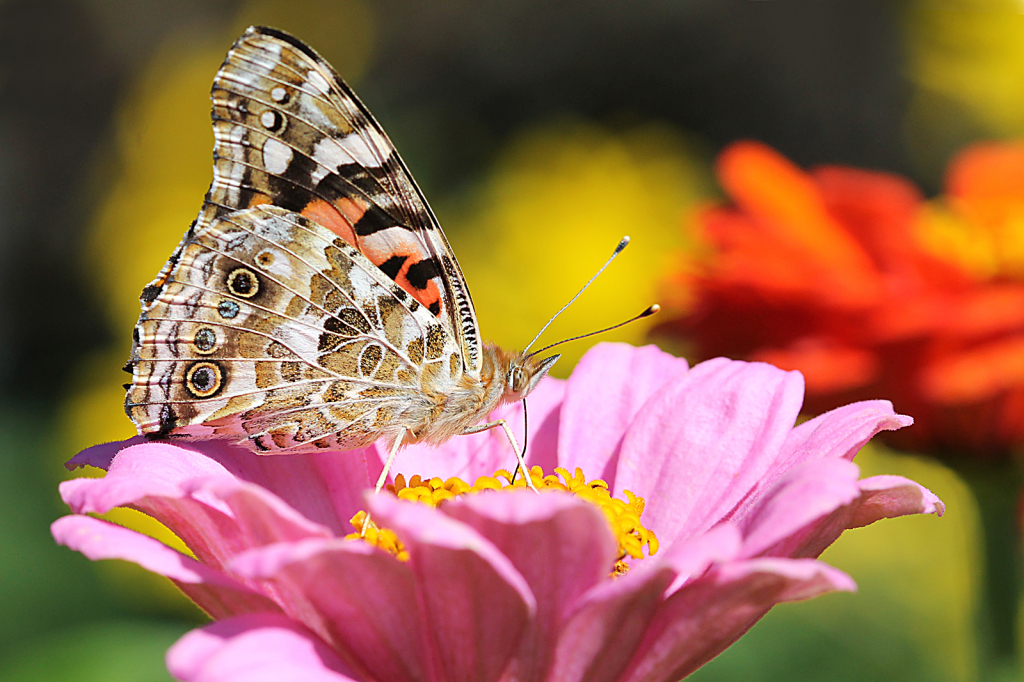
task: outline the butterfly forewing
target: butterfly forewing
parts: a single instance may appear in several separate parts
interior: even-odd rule
[[[207,216],[269,202],[310,217],[345,239],[437,316],[446,320],[464,348],[466,371],[475,375],[479,368],[480,345],[475,314],[462,273],[432,213],[390,141],[360,101],[322,58],[295,38],[270,29],[252,29],[235,44],[216,77],[212,91],[215,138],[215,177],[208,199]]]

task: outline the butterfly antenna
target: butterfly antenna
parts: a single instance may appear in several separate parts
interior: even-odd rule
[[[573,298],[554,314],[523,350],[524,354],[534,344],[553,322],[578,298],[628,245],[630,241],[630,236],[624,236],[618,244],[612,254],[604,264],[587,282]]]
[[[652,315],[660,311],[660,304],[653,304],[639,314],[629,319],[606,328],[590,332],[562,340],[548,345],[531,353],[526,357],[531,357],[544,352],[556,346],[573,341],[604,333],[616,329],[625,325]]]

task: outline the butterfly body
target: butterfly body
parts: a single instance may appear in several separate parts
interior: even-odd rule
[[[556,360],[511,352],[481,341],[468,288],[444,234],[391,143],[370,114],[324,60],[298,40],[274,29],[252,28],[231,48],[212,88],[214,132],[214,179],[199,216],[155,280],[142,290],[142,312],[134,333],[125,408],[140,433],[156,437],[225,438],[264,453],[293,453],[362,447],[376,440],[438,443],[471,431],[498,405],[525,397]]]

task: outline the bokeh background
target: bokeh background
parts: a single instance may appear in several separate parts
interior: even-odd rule
[[[712,171],[716,154],[735,139],[760,139],[803,167],[836,163],[899,174],[930,196],[939,194],[949,158],[971,142],[1024,137],[1024,7],[1019,0],[592,0],[556,3],[544,0],[308,0],[0,0],[0,625],[0,680],[166,681],[162,654],[173,641],[205,618],[166,582],[120,562],[93,563],[52,543],[47,524],[65,512],[56,492],[65,461],[86,445],[132,436],[120,389],[141,287],[154,276],[197,212],[211,177],[209,84],[231,42],[253,22],[287,29],[313,45],[354,86],[391,136],[433,205],[468,276],[485,336],[508,346],[522,346],[599,265],[624,233],[634,238],[627,252],[546,334],[550,341],[624,319],[663,296],[685,300],[687,291],[665,290],[669,276],[698,267],[707,254],[694,226],[695,209],[723,198]],[[865,474],[904,474],[933,489],[948,504],[945,518],[906,518],[846,533],[822,558],[854,576],[861,591],[778,607],[727,652],[693,676],[698,680],[898,680],[940,682],[1018,678],[1019,633],[1015,594],[1002,595],[1010,616],[992,619],[976,488],[936,459],[870,445],[857,459]],[[641,322],[608,335],[608,339],[644,343],[650,327]],[[570,346],[554,374],[565,377],[590,341]],[[114,517],[175,543],[139,515]],[[686,353],[686,339],[661,339],[669,350]]]

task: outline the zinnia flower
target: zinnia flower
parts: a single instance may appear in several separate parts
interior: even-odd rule
[[[743,141],[726,149],[718,160],[718,176],[733,205],[708,208],[697,219],[712,248],[706,267],[679,277],[672,288],[684,293],[658,331],[690,340],[698,357],[726,356],[767,362],[805,374],[810,412],[821,412],[854,400],[883,396],[916,418],[914,426],[887,438],[900,447],[944,457],[1002,458],[1024,441],[1024,145],[983,145],[968,150],[950,164],[946,196],[927,204],[912,183],[893,175],[841,167],[824,167],[806,173],[766,146]]]
[[[90,448],[68,463],[106,468],[106,478],[82,478],[62,483],[61,494],[75,513],[52,524],[56,540],[91,557],[127,559],[168,577],[217,621],[184,636],[168,653],[168,668],[180,680],[351,680],[384,682],[422,680],[678,680],[722,651],[776,603],[855,588],[850,577],[814,558],[844,530],[908,513],[942,513],[941,501],[913,481],[889,475],[860,480],[852,457],[874,433],[910,424],[883,400],[849,405],[794,427],[802,402],[803,378],[767,365],[719,359],[693,366],[651,347],[603,344],[588,352],[567,382],[546,378],[530,397],[529,465],[551,473],[556,467],[601,498],[604,479],[610,498],[619,499],[649,533],[644,558],[626,558],[629,570],[612,572],[623,551],[621,529],[586,495],[516,490],[457,496],[436,506],[366,493],[381,467],[381,450],[266,457],[214,442],[183,444],[133,441]],[[487,432],[455,439],[441,448],[410,447],[399,454],[399,468],[449,480],[474,481],[514,462],[503,434]],[[176,533],[193,553],[194,559],[142,535],[90,516],[125,505],[152,515]],[[349,521],[365,508],[402,546],[402,558],[363,541],[343,539],[353,529]],[[503,411],[510,419],[522,408],[511,405]]]

